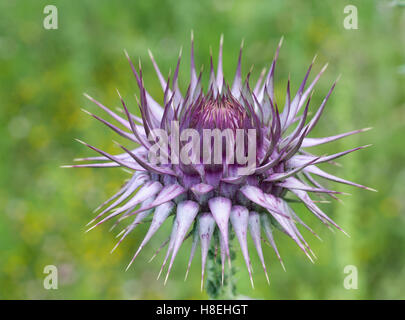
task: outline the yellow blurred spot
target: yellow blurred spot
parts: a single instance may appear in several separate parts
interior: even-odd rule
[[[45,147],[49,144],[51,136],[51,134],[47,129],[45,125],[39,125],[41,126],[37,126],[33,127],[31,132],[29,136],[29,141],[32,146],[37,149],[40,149]]]
[[[390,197],[383,199],[380,203],[380,209],[383,214],[388,217],[397,217],[399,213],[400,205],[400,204],[397,199],[392,197]]]

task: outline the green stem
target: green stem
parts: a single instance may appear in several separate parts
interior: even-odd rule
[[[232,266],[233,267],[229,268],[227,262],[225,268],[223,285],[222,282],[222,267],[220,250],[219,245],[219,236],[218,230],[215,230],[213,238],[208,254],[207,267],[207,282],[206,287],[208,296],[212,299],[219,300],[231,299],[235,299],[236,295],[236,287],[234,277],[236,270],[233,264],[235,257],[235,253],[232,247],[232,240],[233,236],[231,237],[229,242],[230,250],[230,257]]]

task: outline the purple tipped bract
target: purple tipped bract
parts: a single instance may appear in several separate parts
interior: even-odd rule
[[[366,189],[370,189],[362,185],[339,178],[320,169],[317,164],[325,163],[365,147],[360,147],[330,155],[316,156],[309,152],[309,148],[334,141],[367,130],[363,129],[328,137],[316,138],[308,136],[319,120],[336,83],[334,83],[321,104],[309,119],[309,106],[313,89],[326,67],[322,68],[312,81],[308,81],[313,62],[310,66],[295,96],[290,95],[290,81],[288,81],[284,108],[280,110],[275,100],[274,87],[274,72],[282,41],[280,41],[273,61],[268,71],[263,72],[252,90],[249,82],[250,72],[243,82],[241,75],[242,45],[240,50],[236,73],[232,82],[228,84],[224,78],[222,68],[223,37],[221,37],[217,69],[215,73],[211,57],[210,79],[205,91],[195,67],[193,37],[191,45],[191,73],[188,88],[184,95],[179,89],[178,80],[181,53],[172,79],[165,80],[150,52],[150,56],[160,82],[164,96],[162,105],[155,101],[144,87],[141,66],[135,67],[126,53],[131,68],[140,91],[138,102],[141,117],[132,114],[121,96],[122,114],[118,114],[89,96],[85,96],[111,116],[119,125],[113,124],[95,115],[90,114],[95,118],[129,141],[129,147],[119,145],[123,152],[114,156],[88,144],[82,143],[102,155],[97,157],[75,159],[83,163],[66,167],[124,167],[132,175],[119,191],[96,209],[97,215],[91,222],[92,228],[115,217],[116,223],[133,219],[121,232],[119,241],[113,250],[142,222],[151,221],[149,229],[128,267],[164,222],[172,219],[172,232],[163,244],[167,249],[159,275],[167,267],[166,281],[174,261],[184,241],[190,237],[193,241],[187,273],[197,248],[201,248],[202,273],[201,286],[203,286],[208,251],[211,246],[219,247],[223,270],[230,261],[229,253],[230,237],[232,232],[240,246],[253,286],[252,271],[247,242],[249,233],[267,278],[269,282],[262,247],[262,241],[270,243],[283,266],[276,242],[274,230],[280,230],[291,238],[312,262],[314,254],[298,229],[299,224],[317,236],[300,218],[289,205],[289,201],[300,201],[323,223],[329,227],[341,228],[318,207],[312,196],[337,198],[339,192],[327,189],[315,177]],[[246,174],[240,174],[238,169],[244,165],[229,162],[221,148],[221,163],[185,163],[173,160],[179,156],[171,139],[174,135],[173,122],[177,123],[180,136],[185,130],[193,129],[201,136],[206,129],[254,131],[255,167]],[[151,161],[148,155],[154,145],[158,129],[168,133],[167,163]],[[239,140],[234,144],[247,146],[253,142],[245,137]]]

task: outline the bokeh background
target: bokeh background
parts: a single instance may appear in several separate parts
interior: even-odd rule
[[[257,79],[261,69],[270,65],[277,43],[283,34],[285,38],[276,72],[276,95],[282,105],[289,73],[295,91],[314,55],[318,55],[314,74],[328,61],[330,66],[317,86],[310,110],[314,111],[337,76],[343,74],[312,137],[324,136],[370,126],[373,130],[316,149],[320,153],[331,153],[370,143],[373,147],[354,153],[339,161],[343,166],[330,168],[331,172],[377,189],[377,193],[331,184],[335,189],[353,194],[343,198],[344,204],[334,203],[321,205],[352,237],[347,237],[340,232],[332,233],[300,206],[295,208],[322,238],[322,243],[303,229],[304,235],[319,258],[313,265],[289,238],[278,232],[275,237],[288,272],[283,271],[272,250],[264,246],[272,285],[267,285],[256,254],[252,252],[256,289],[252,290],[240,254],[237,260],[237,287],[240,294],[254,298],[277,299],[405,299],[405,147],[405,8],[388,1],[302,1],[180,0],[160,1],[33,1],[0,1],[0,299],[191,299],[208,298],[200,289],[200,254],[196,255],[188,281],[183,281],[191,242],[184,243],[167,285],[155,280],[163,258],[161,253],[151,264],[147,262],[170,230],[166,224],[151,241],[128,272],[124,271],[147,229],[147,225],[140,225],[113,255],[109,253],[116,241],[107,224],[85,235],[85,225],[93,217],[92,210],[118,189],[128,174],[119,169],[61,169],[59,165],[71,163],[73,157],[93,155],[92,151],[75,142],[72,138],[80,138],[114,154],[119,151],[111,141],[119,137],[80,110],[85,108],[99,115],[104,114],[81,95],[85,91],[112,108],[120,105],[115,88],[119,88],[133,112],[137,112],[133,93],[138,89],[122,51],[126,48],[134,60],[141,57],[147,88],[160,102],[163,95],[146,51],[151,48],[165,75],[175,66],[179,48],[184,46],[180,86],[186,88],[189,72],[190,29],[195,31],[197,65],[209,65],[209,47],[217,52],[220,33],[225,35],[224,70],[229,80],[233,78],[240,41],[245,38],[243,66],[244,75],[254,63],[253,80]],[[43,286],[45,265],[56,265],[59,271],[59,289],[46,291]],[[44,6],[52,3],[58,7],[58,30],[47,30],[43,28]],[[344,7],[351,4],[358,8],[358,30],[347,30],[343,27]],[[358,268],[358,290],[346,290],[343,285],[347,264]]]

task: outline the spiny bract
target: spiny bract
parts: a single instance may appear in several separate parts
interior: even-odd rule
[[[306,88],[308,77],[312,67],[312,62],[294,98],[290,97],[290,81],[288,81],[284,108],[280,114],[274,95],[274,70],[282,41],[280,41],[273,61],[267,73],[263,70],[253,90],[249,87],[249,75],[242,84],[241,71],[242,45],[240,51],[236,73],[231,88],[225,83],[222,67],[222,50],[223,40],[221,36],[217,71],[215,75],[211,54],[210,79],[207,92],[202,92],[201,73],[197,76],[194,60],[193,36],[191,46],[191,78],[186,94],[182,96],[178,84],[178,72],[181,58],[180,54],[171,85],[170,76],[165,80],[150,51],[150,56],[164,93],[164,106],[160,106],[145,90],[140,63],[138,72],[125,51],[140,90],[139,106],[141,118],[131,114],[120,95],[125,119],[88,95],[84,95],[106,112],[121,125],[122,129],[95,115],[91,115],[131,142],[140,146],[130,149],[120,146],[125,152],[118,155],[112,155],[87,144],[83,143],[103,156],[75,159],[79,161],[94,161],[90,163],[73,165],[66,167],[123,167],[130,170],[132,176],[116,194],[101,205],[95,210],[101,211],[90,223],[95,223],[90,229],[106,221],[119,216],[117,223],[129,217],[135,218],[118,236],[122,236],[113,251],[137,225],[152,216],[150,228],[131,261],[129,267],[142,249],[165,221],[173,215],[172,233],[159,250],[169,244],[159,276],[170,257],[166,281],[181,244],[191,235],[193,240],[188,270],[199,242],[201,247],[202,263],[202,287],[209,246],[220,249],[223,275],[227,256],[229,263],[229,231],[234,232],[237,238],[253,284],[250,259],[248,254],[247,235],[249,231],[268,281],[268,277],[261,247],[262,231],[282,263],[273,235],[275,227],[293,239],[311,260],[312,251],[297,228],[298,223],[316,235],[293,211],[285,195],[289,192],[327,226],[342,229],[319,208],[309,194],[326,195],[336,199],[338,192],[327,189],[315,180],[314,176],[362,188],[369,188],[337,177],[317,168],[318,164],[328,162],[364,147],[360,147],[327,156],[315,156],[308,152],[307,148],[334,141],[368,129],[358,130],[323,138],[311,138],[307,137],[318,121],[335,86],[335,82],[311,120],[307,122],[308,108],[313,88],[326,68],[326,65]],[[228,163],[212,164],[152,163],[148,157],[153,129],[164,129],[170,136],[174,134],[170,125],[174,121],[178,121],[180,132],[191,127],[199,132],[205,129],[256,129],[256,167],[247,175],[238,175],[237,168],[241,165]],[[175,155],[172,148],[168,155],[171,160]],[[218,232],[219,237],[213,237],[214,232]]]

